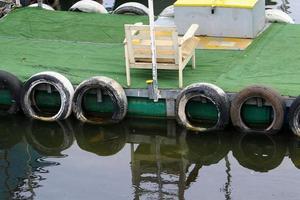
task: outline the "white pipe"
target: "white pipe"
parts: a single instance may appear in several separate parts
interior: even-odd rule
[[[155,39],[154,20],[154,15],[153,0],[148,0],[149,14],[150,33],[151,42],[152,60],[152,69],[153,87],[153,93],[154,101],[157,102],[158,100],[159,91],[158,90],[157,69],[157,59]]]

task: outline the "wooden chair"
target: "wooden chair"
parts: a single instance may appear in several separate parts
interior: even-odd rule
[[[183,77],[182,72],[185,67],[188,63],[192,57],[192,68],[195,69],[195,49],[198,44],[198,39],[194,35],[198,28],[198,24],[193,24],[188,30],[184,36],[180,38],[176,29],[176,27],[168,27],[156,26],[155,29],[156,49],[157,55],[157,69],[175,70],[179,70],[179,87],[182,88],[183,84]],[[129,87],[131,83],[130,74],[130,68],[147,69],[152,69],[151,43],[150,36],[150,29],[149,25],[145,25],[139,24],[131,25],[125,24],[125,35],[126,37],[124,41],[125,49],[126,70],[127,84]]]

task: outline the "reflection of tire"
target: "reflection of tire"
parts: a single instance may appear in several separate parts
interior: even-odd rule
[[[72,108],[72,100],[74,92],[73,87],[71,83],[67,78],[60,74],[55,72],[42,72],[34,75],[28,79],[23,88],[21,99],[21,105],[24,112],[27,116],[37,119],[45,121],[53,121],[57,120],[66,119],[71,114]],[[38,86],[42,85],[44,84],[48,86],[52,86],[56,89],[60,96],[61,105],[57,113],[50,116],[44,116],[43,113],[37,113],[34,109],[38,107],[33,97]]]
[[[282,128],[284,120],[285,106],[282,98],[279,93],[270,88],[262,86],[249,86],[238,93],[233,100],[231,104],[231,109],[230,111],[231,115],[231,119],[234,126],[242,132],[249,132],[264,133],[273,134],[278,132]],[[251,128],[246,125],[242,118],[241,110],[243,105],[251,98],[261,98],[270,103],[273,109],[274,115],[272,123],[266,128],[257,130]]]
[[[50,156],[61,156],[61,152],[69,148],[73,144],[74,140],[74,135],[72,127],[68,120],[63,121],[49,122],[45,122],[33,120],[28,121],[30,124],[26,131],[26,137],[27,141],[35,150],[43,155]]]
[[[119,124],[111,126],[102,126],[84,123],[80,123],[77,129],[76,135],[76,139],[79,147],[84,150],[90,152],[94,153],[100,156],[110,156],[115,154],[119,152],[125,146],[126,142],[126,135],[124,132],[124,128],[122,124]]]
[[[231,135],[227,133],[219,133],[211,132],[213,133],[197,135],[189,134],[186,140],[188,148],[188,154],[187,156],[190,163],[194,163],[204,165],[210,165],[218,163],[220,160],[226,156],[229,150],[230,138]]]
[[[288,119],[290,128],[293,132],[295,135],[300,136],[300,121],[299,123],[300,115],[300,96],[293,101],[293,102],[289,110],[289,112]]]
[[[290,139],[289,146],[289,155],[291,160],[295,166],[296,168],[300,169],[300,139],[297,137],[293,137]]]
[[[235,134],[235,139],[233,149],[233,154],[236,159],[243,167],[260,172],[267,172],[278,167],[281,163],[285,155],[286,151],[286,146],[283,139],[279,136],[274,136],[262,134]]]
[[[23,131],[20,131],[20,126],[21,128],[24,124],[23,123],[24,119],[23,116],[18,117],[18,115],[14,116],[6,116],[1,118],[0,129],[0,150],[9,149],[13,147],[15,145],[20,142],[23,136]]]
[[[0,69],[0,84],[1,88],[8,89],[10,93],[11,97],[11,104],[8,109],[2,110],[0,112],[2,114],[14,114],[18,112],[20,108],[20,95],[22,87],[22,83],[21,82],[17,77],[12,74],[5,71],[1,71]]]
[[[79,87],[76,88],[73,100],[73,111],[75,115],[80,121],[85,122],[101,124],[112,123],[117,123],[121,121],[126,115],[127,111],[127,98],[124,90],[121,85],[112,79],[106,77],[100,76],[96,76],[84,81],[77,86]],[[115,108],[115,109],[110,119],[105,119],[101,117],[98,118],[94,117],[92,118],[88,117],[84,111],[83,100],[89,91],[94,89],[100,89],[102,94],[108,94]]]
[[[179,124],[185,127],[190,130],[202,132],[205,131],[220,130],[226,127],[229,122],[229,102],[228,98],[226,94],[223,90],[216,86],[212,84],[204,83],[195,83],[183,89],[178,96],[176,100],[176,118]],[[198,97],[204,98],[212,102],[216,108],[218,113],[218,117],[217,121],[213,127],[207,128],[202,127],[193,125],[189,120],[186,111],[186,107],[188,102],[194,98]]]
[[[135,2],[129,2],[125,3],[116,8],[113,12],[115,14],[126,14],[143,15],[148,15],[149,11],[147,7],[142,4]]]

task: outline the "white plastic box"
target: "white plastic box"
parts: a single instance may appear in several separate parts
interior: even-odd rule
[[[264,28],[265,24],[265,0],[179,0],[174,4],[175,8],[175,21],[179,34],[184,34],[190,26],[191,24],[195,23],[199,25],[199,28],[196,35],[203,35],[219,37],[255,38]]]

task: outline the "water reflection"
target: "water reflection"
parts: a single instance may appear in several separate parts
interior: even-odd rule
[[[292,138],[289,144],[289,156],[291,160],[295,166],[296,167],[299,169],[300,169],[300,138],[296,137]]]
[[[99,158],[106,157],[113,157],[129,147],[130,152],[130,162],[127,162],[131,169],[133,197],[130,199],[184,199],[185,193],[189,191],[193,185],[204,180],[199,179],[199,174],[205,168],[223,165],[224,169],[223,173],[225,177],[223,187],[219,189],[223,193],[224,199],[231,199],[232,191],[232,184],[234,180],[232,164],[234,158],[243,168],[263,173],[268,173],[278,167],[285,157],[290,159],[294,164],[296,168],[300,168],[300,139],[283,134],[275,136],[231,133],[213,133],[198,135],[191,134],[177,126],[174,121],[152,120],[130,120],[118,125],[110,126],[104,126],[80,124],[76,121],[67,121],[51,123],[41,122],[16,117],[3,119],[0,128],[0,199],[31,199],[36,197],[35,189],[43,186],[43,182],[47,182],[47,174],[51,173],[50,170],[56,170],[52,166],[60,165],[61,159],[66,159],[67,152],[76,158],[76,152],[68,150],[76,144],[82,151],[91,153]],[[26,127],[23,131],[22,127]]]
[[[26,140],[32,147],[36,151],[42,155],[47,156],[54,156],[58,157],[65,156],[60,153],[64,150],[68,149],[72,145],[74,141],[74,137],[73,128],[69,121],[60,122],[60,121],[52,123],[53,122],[47,122],[32,120],[28,123],[28,127],[26,129]]]
[[[126,135],[122,126],[122,124],[120,124],[112,126],[101,126],[90,124],[82,124],[82,123],[78,125],[76,135],[77,142],[80,148],[83,150],[94,153],[100,156],[111,156],[115,154],[121,150],[124,146],[126,143]]]
[[[239,163],[246,168],[259,172],[267,172],[275,168],[280,165],[285,155],[287,150],[286,143],[287,142],[283,140],[287,137],[278,136],[262,135],[263,134],[258,135],[252,134],[235,134],[235,140],[233,150],[233,154]]]
[[[22,120],[25,118],[16,118],[5,118],[1,119],[0,140],[0,199],[32,199],[35,195],[34,189],[41,186],[40,181],[44,180],[43,179],[43,173],[48,173],[49,171],[45,168],[51,166],[58,165],[58,163],[54,162],[45,161],[43,156],[34,148],[35,143],[27,143],[25,135],[25,131],[20,128],[29,123]]]

